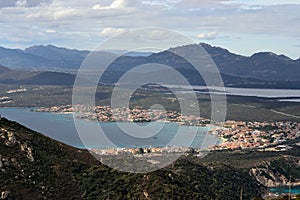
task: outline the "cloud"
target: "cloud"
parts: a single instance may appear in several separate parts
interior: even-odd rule
[[[123,33],[126,32],[126,29],[120,28],[116,28],[108,27],[106,28],[105,28],[101,31],[99,35],[106,38],[115,36]]]
[[[106,6],[102,6],[99,4],[94,5],[93,8],[95,10],[99,10],[114,9],[118,9],[127,7],[129,4],[130,3],[126,0],[114,0],[110,5]]]
[[[222,3],[233,4],[247,5],[258,6],[264,6],[281,5],[295,5],[300,4],[299,0],[275,0],[277,1],[271,0],[253,0],[249,1],[241,0],[232,0],[225,2],[225,1]]]
[[[197,35],[197,38],[200,39],[207,39],[205,40],[215,39],[217,34],[216,30],[215,32],[214,30],[213,32],[201,33]]]
[[[85,0],[87,1],[77,0],[68,1],[60,0],[0,0],[0,14],[1,32],[0,37],[4,38],[14,44],[16,43],[16,38],[10,41],[11,36],[17,36],[33,43],[51,43],[60,42],[60,44],[65,43],[69,45],[76,44],[82,48],[94,48],[95,41],[100,42],[105,38],[121,33],[126,30],[145,27],[161,27],[177,31],[185,34],[193,38],[206,39],[216,39],[210,42],[214,42],[222,40],[221,36],[228,35],[236,37],[245,34],[255,37],[263,37],[270,38],[280,36],[288,38],[299,38],[300,26],[299,20],[300,16],[299,10],[300,6],[298,0],[280,0],[276,1],[266,0],[253,0],[249,1],[241,0]],[[165,36],[160,33],[153,33],[153,39],[159,39],[164,40]],[[25,44],[20,41],[20,46]]]
[[[53,0],[2,0],[4,1],[0,1],[0,8],[11,7],[35,7],[39,6],[43,4],[45,4],[49,5],[52,1]]]
[[[54,8],[50,8],[48,9],[38,10],[35,12],[29,13],[27,16],[28,19],[33,20],[48,20],[46,21],[55,20],[59,20],[71,18],[80,15],[81,11],[76,9],[70,8],[58,8],[52,9]]]
[[[51,29],[50,29],[43,30],[47,33],[56,33],[58,31]]]

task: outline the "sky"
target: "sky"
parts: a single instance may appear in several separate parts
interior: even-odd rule
[[[228,49],[235,53],[249,56],[256,52],[263,51],[271,51],[278,54],[284,54],[295,59],[300,58],[300,0],[294,0],[74,0],[70,1],[60,0],[0,0],[0,46],[8,48],[24,48],[34,45],[44,45],[51,44],[62,47],[92,50],[100,43],[115,35],[130,30],[146,27],[159,27],[176,31],[190,38],[196,42],[203,42]]]

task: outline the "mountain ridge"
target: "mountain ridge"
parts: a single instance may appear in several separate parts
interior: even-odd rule
[[[284,55],[280,55],[270,52],[259,52],[249,56],[245,56],[232,53],[226,49],[209,45],[201,42],[200,44],[207,52],[216,64],[220,72],[224,79],[225,85],[239,87],[256,87],[261,86],[271,88],[288,88],[289,84],[291,88],[300,88],[300,64],[299,59],[294,60]],[[0,65],[16,69],[46,71],[58,71],[65,72],[78,70],[82,62],[90,51],[84,50],[69,49],[62,47],[57,47],[53,45],[39,45],[26,48],[25,50],[0,48]],[[192,44],[172,48],[161,52],[150,54],[146,56],[132,56],[124,55],[116,59],[108,68],[108,73],[104,75],[106,83],[114,83],[121,75],[139,65],[150,63],[157,63],[170,66],[181,73],[194,85],[204,84],[200,77],[195,77],[195,71],[189,62],[169,51],[174,51],[178,50],[188,53],[195,51],[195,47],[199,44]],[[114,57],[113,53],[105,52],[95,52],[100,58],[107,59]]]

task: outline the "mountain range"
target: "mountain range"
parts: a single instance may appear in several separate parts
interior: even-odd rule
[[[75,76],[68,73],[77,71],[81,64],[90,51],[84,50],[69,49],[50,45],[45,46],[40,45],[30,47],[23,50],[19,49],[11,49],[0,47],[0,65],[5,66],[0,68],[0,83],[41,84],[68,84],[73,84]],[[294,60],[284,55],[280,55],[270,52],[260,52],[248,57],[232,53],[227,50],[220,47],[215,47],[201,42],[201,45],[208,53],[217,65],[226,86],[245,87],[291,88],[300,88],[300,59]],[[158,53],[139,53],[135,52],[126,54],[115,60],[109,67],[107,71],[102,78],[101,82],[110,83],[114,83],[126,72],[136,66],[149,63],[157,63],[167,65],[177,70],[189,80],[191,84],[200,85],[205,84],[201,76],[195,76],[195,71],[190,63],[173,52],[182,51],[189,53],[194,51],[198,44],[193,44],[172,48],[172,52],[171,51],[166,50]],[[108,52],[100,51],[95,53],[99,55],[99,58],[108,58],[113,56],[113,52]],[[52,71],[46,73],[45,71]]]

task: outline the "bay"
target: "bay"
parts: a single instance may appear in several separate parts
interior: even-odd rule
[[[41,133],[49,137],[72,146],[79,148],[101,148],[132,147],[164,147],[172,145],[177,146],[199,148],[205,148],[211,145],[213,145],[219,142],[219,138],[211,134],[207,134],[209,127],[198,127],[180,126],[180,128],[184,134],[176,134],[179,127],[178,123],[167,123],[157,122],[151,123],[153,130],[156,134],[149,137],[134,137],[131,135],[144,134],[130,130],[134,133],[129,135],[122,131],[115,122],[100,122],[75,119],[84,127],[85,132],[79,135],[74,122],[73,115],[71,114],[57,114],[45,112],[32,112],[33,108],[0,108],[0,115],[10,120],[15,121],[31,129]],[[100,125],[105,134],[101,133],[94,133],[94,129],[92,127],[98,126]],[[122,122],[121,124],[130,126],[130,124],[126,122]],[[147,123],[138,123],[142,126],[147,126]],[[176,136],[176,142],[170,142],[175,138]],[[105,142],[108,138],[111,143]],[[160,127],[162,127],[159,132],[156,131]],[[84,138],[84,142],[82,142],[82,138]],[[193,140],[192,144],[189,143]],[[152,130],[150,126],[150,131]]]

